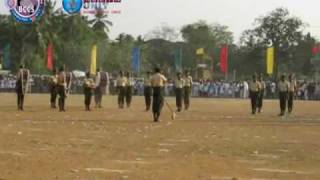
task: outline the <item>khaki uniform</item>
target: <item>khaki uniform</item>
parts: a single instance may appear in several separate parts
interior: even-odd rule
[[[163,75],[160,73],[155,73],[151,78],[151,83],[153,91],[153,104],[152,108],[154,116],[154,120],[155,122],[159,121],[159,119],[163,105],[164,105],[164,87],[165,83],[167,80],[164,75]]]
[[[53,75],[50,77],[49,84],[50,98],[51,108],[56,108],[56,104],[57,92],[58,76],[56,73],[55,75]]]
[[[18,73],[17,74],[16,88],[17,98],[17,102],[18,110],[19,110],[23,111],[24,103],[24,99],[26,91],[27,91],[29,78],[29,74],[30,74],[28,69],[19,69]]]
[[[95,75],[95,80],[94,84],[95,82],[94,98],[96,106],[97,107],[101,108],[102,107],[101,105],[103,93],[103,87],[101,85],[101,72],[97,72],[96,77]]]
[[[146,111],[149,111],[151,104],[152,87],[151,84],[151,77],[148,77],[144,79],[144,94],[146,107]]]
[[[185,109],[188,110],[190,106],[190,98],[191,90],[193,82],[192,77],[190,76],[188,76],[184,78],[184,87],[183,91],[184,101]]]
[[[260,89],[258,97],[258,102],[257,106],[258,108],[258,112],[260,112],[262,108],[263,104],[264,95],[266,87],[266,85],[264,81],[259,81],[260,85]]]
[[[131,76],[130,78],[127,78],[126,90],[126,94],[125,96],[127,107],[130,107],[132,100],[133,92],[134,88],[133,90],[134,84],[134,80]]]
[[[261,84],[257,81],[255,81],[250,82],[249,86],[250,94],[251,104],[252,110],[252,114],[255,114],[256,112],[256,110],[258,106],[258,101],[259,93],[261,88]]]
[[[297,84],[295,80],[291,80],[293,81],[287,82],[289,83],[288,98],[288,112],[291,113],[293,109],[293,105],[294,95],[296,91],[297,85]]]
[[[281,112],[280,115],[284,115],[286,109],[288,96],[289,87],[290,85],[288,81],[280,81],[278,84],[279,95],[280,107]]]
[[[66,91],[66,87],[67,85],[66,80],[66,76],[65,72],[60,72],[58,76],[57,87],[57,89],[59,97],[58,103],[59,105],[59,110],[60,112],[65,111],[65,107]]]
[[[175,87],[176,103],[177,110],[179,113],[182,109],[182,104],[183,94],[183,90],[185,83],[184,79],[178,79],[178,77],[175,81]]]
[[[86,111],[90,111],[90,106],[93,93],[93,89],[95,88],[95,83],[92,78],[85,78],[84,80],[83,87],[85,99],[84,102]]]
[[[128,81],[126,77],[119,77],[116,82],[117,86],[118,94],[118,102],[119,108],[124,108],[124,104],[126,92],[126,88],[127,82]]]

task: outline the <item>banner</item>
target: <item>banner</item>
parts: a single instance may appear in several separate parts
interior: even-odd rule
[[[176,50],[175,48],[173,52],[174,60],[174,66],[175,72],[181,72],[182,68],[182,49],[180,48],[176,48]]]
[[[204,55],[204,48],[198,48],[196,51],[196,55]]]
[[[94,75],[96,75],[97,66],[96,65],[97,51],[97,47],[95,44],[92,48],[91,55],[91,60],[90,73]]]
[[[140,71],[140,48],[136,47],[137,48],[133,48],[132,51],[132,68],[134,72],[139,73]]]
[[[267,66],[266,70],[268,75],[272,75],[273,74],[274,64],[274,47],[269,47],[267,50],[266,68]]]
[[[47,48],[47,64],[46,62],[47,66],[47,69],[51,70],[52,72],[53,68],[53,47],[52,43],[49,43],[48,47]]]
[[[220,69],[221,73],[226,74],[228,73],[228,47],[229,46],[225,45],[220,49]]]

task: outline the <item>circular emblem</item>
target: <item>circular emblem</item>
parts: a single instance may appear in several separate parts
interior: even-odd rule
[[[64,0],[62,1],[63,9],[70,14],[76,13],[80,12],[80,10],[82,7],[82,0]]]
[[[6,0],[6,4],[7,6],[10,10],[11,15],[16,19],[16,21],[24,23],[31,23],[38,19],[43,15],[44,9],[44,0]]]

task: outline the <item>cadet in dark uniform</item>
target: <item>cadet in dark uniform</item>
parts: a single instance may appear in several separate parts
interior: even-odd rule
[[[66,76],[65,71],[63,66],[61,67],[60,67],[59,71],[57,87],[57,91],[59,96],[58,104],[59,106],[59,110],[60,112],[64,112],[65,110],[65,106],[66,90],[67,83],[66,80]]]
[[[260,91],[260,86],[261,86],[257,79],[256,75],[253,75],[252,81],[250,82],[249,87],[249,92],[251,101],[252,113],[253,114],[255,114],[258,106],[258,99]]]
[[[193,82],[192,77],[190,75],[188,70],[186,70],[184,76],[184,85],[183,92],[184,100],[185,110],[188,110],[190,106],[190,98],[191,90]]]
[[[155,73],[151,78],[151,83],[153,91],[153,103],[152,107],[154,119],[154,122],[158,122],[160,117],[161,111],[164,104],[164,87],[165,83],[167,80],[164,75],[161,74],[160,69],[159,67],[155,68]]]
[[[84,80],[83,89],[84,87],[85,102],[84,100],[85,106],[85,110],[87,111],[91,111],[90,109],[91,101],[93,93],[93,91],[95,87],[95,83],[91,77],[90,79],[90,72],[87,72],[86,74],[86,78]]]
[[[289,84],[288,99],[288,112],[291,113],[293,109],[293,102],[295,94],[297,90],[297,84],[294,78],[294,76],[295,75],[291,74],[289,76]]]
[[[127,79],[124,75],[122,71],[120,71],[119,76],[117,79],[116,83],[117,87],[118,95],[118,103],[120,109],[124,108],[124,103],[126,92]]]
[[[262,112],[263,102],[265,92],[266,86],[265,82],[263,81],[263,77],[261,73],[258,79],[259,84],[260,82],[260,89],[258,97],[258,106],[257,104],[258,109],[258,113]]]
[[[126,72],[127,83],[126,86],[126,93],[125,97],[127,106],[129,108],[131,104],[132,100],[133,93],[134,79],[133,79],[131,74],[130,72]]]
[[[51,77],[50,78],[49,83],[50,99],[51,108],[55,109],[56,107],[57,90],[58,77],[57,70],[55,69],[53,69],[53,73]]]
[[[179,71],[177,74],[177,78],[175,80],[175,87],[176,103],[177,110],[179,113],[182,109],[182,103],[183,95],[184,79],[183,80],[182,75]]]
[[[149,70],[147,73],[147,76],[144,80],[144,95],[145,99],[146,111],[149,111],[151,104],[152,86],[151,88],[151,73]]]
[[[284,116],[285,114],[286,107],[288,95],[289,88],[289,84],[287,80],[286,82],[285,75],[282,75],[278,84],[279,93],[280,107],[281,112],[280,112],[279,116]]]
[[[17,104],[19,112],[24,110],[24,100],[25,94],[28,88],[29,78],[29,70],[24,68],[24,65],[20,65],[20,68],[17,74],[16,88],[17,98]]]
[[[95,100],[96,108],[102,108],[101,102],[102,102],[103,91],[103,87],[101,85],[101,73],[99,68],[98,67],[95,79],[95,93],[94,91]]]

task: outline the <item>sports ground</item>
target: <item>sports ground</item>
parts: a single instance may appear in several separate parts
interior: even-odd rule
[[[134,97],[131,109],[118,110],[115,96],[105,96],[103,102],[104,108],[88,112],[84,112],[83,96],[73,95],[67,98],[67,112],[62,113],[49,109],[49,95],[27,95],[24,112],[16,112],[16,99],[15,94],[0,94],[0,180],[49,180],[53,179],[68,180],[98,180],[113,179],[158,180],[269,180],[305,180],[320,179],[320,102],[304,101],[296,101],[293,114],[282,118],[277,116],[279,112],[278,101],[266,100],[263,113],[254,116],[250,115],[250,107],[249,100],[222,99],[192,99],[191,110],[177,114],[176,120],[171,120],[169,110],[165,107],[163,111],[160,123],[152,123],[152,113],[144,111],[144,101],[142,97]],[[166,98],[173,107],[175,103],[173,98]]]

